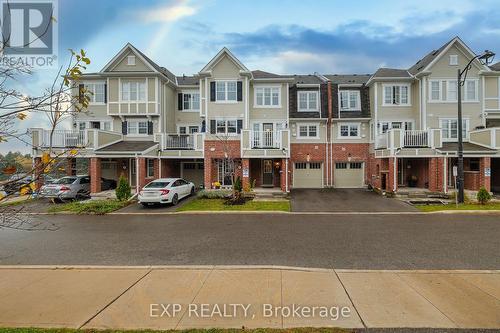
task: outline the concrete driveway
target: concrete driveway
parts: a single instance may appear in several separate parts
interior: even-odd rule
[[[394,212],[417,211],[416,208],[402,201],[384,197],[366,189],[294,189],[291,193],[291,210],[295,212]]]
[[[132,204],[126,207],[119,210],[118,212],[135,213],[155,213],[170,212],[174,212],[180,207],[184,205],[189,202],[195,198],[195,196],[190,196],[192,197],[187,197],[180,200],[176,206],[170,205],[172,204],[152,205],[145,208],[142,204],[136,203]]]

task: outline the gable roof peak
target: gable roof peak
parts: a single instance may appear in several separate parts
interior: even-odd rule
[[[246,72],[250,73],[249,69],[225,46],[224,46],[203,68],[200,72],[200,73],[207,72],[225,55],[227,55],[239,68],[245,72]]]

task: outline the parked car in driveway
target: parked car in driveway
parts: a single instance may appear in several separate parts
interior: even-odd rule
[[[69,176],[63,177],[57,180],[51,184],[43,185],[40,190],[40,196],[48,198],[52,198],[63,201],[65,200],[80,199],[88,198],[90,194],[90,177],[85,175],[86,176]]]
[[[181,178],[162,178],[153,181],[144,186],[144,188],[139,192],[138,199],[141,204],[145,206],[168,203],[175,205],[177,204],[179,200],[195,193],[195,187],[194,183],[185,180]]]

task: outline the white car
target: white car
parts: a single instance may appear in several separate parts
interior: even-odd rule
[[[195,194],[195,187],[194,183],[185,180],[181,178],[162,178],[153,181],[144,186],[144,188],[139,192],[138,199],[141,204],[145,206],[156,204],[170,203],[176,205],[180,199],[187,197]]]

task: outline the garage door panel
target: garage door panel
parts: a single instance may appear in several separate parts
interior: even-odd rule
[[[293,183],[293,188],[323,188],[323,164],[319,162],[297,162],[294,164]]]
[[[334,186],[337,188],[359,188],[364,187],[364,163],[360,162],[335,162],[334,181]]]
[[[187,162],[182,164],[182,178],[186,179],[186,180],[194,183],[197,187],[204,184],[204,174],[203,163],[195,163]]]

